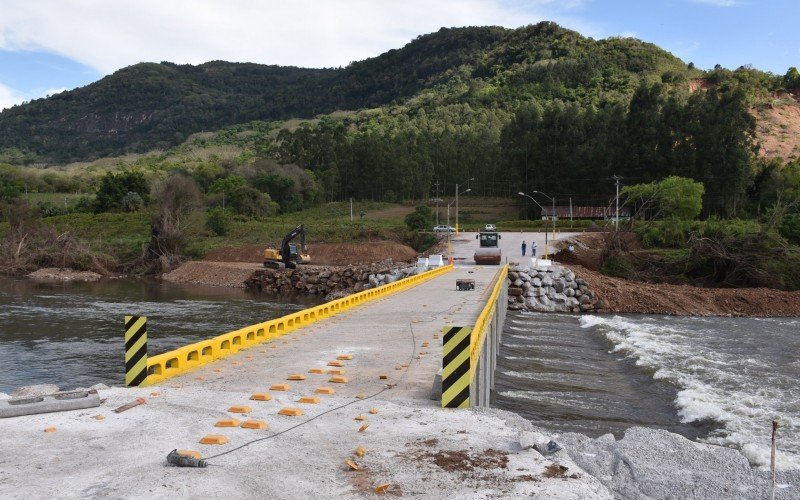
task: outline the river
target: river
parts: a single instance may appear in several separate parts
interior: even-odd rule
[[[557,432],[573,431],[595,436],[610,432],[620,438],[626,428],[636,425],[666,429],[700,441],[739,449],[756,467],[769,463],[771,420],[779,420],[778,466],[800,469],[800,320],[793,318],[710,318],[632,315],[596,316],[548,315],[529,313],[509,313],[500,350],[493,406],[517,412],[539,425]]]
[[[245,326],[270,319],[319,303],[319,299],[299,296],[289,298],[250,293],[244,290],[190,285],[180,285],[149,279],[102,280],[92,283],[37,282],[27,279],[0,278],[0,392],[7,392],[24,385],[50,383],[65,389],[90,386],[99,383],[124,385],[124,369],[123,317],[128,314],[148,316],[148,353],[154,355]]]

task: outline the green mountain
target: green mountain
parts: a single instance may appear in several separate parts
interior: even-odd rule
[[[216,61],[195,66],[166,63],[144,63],[124,68],[88,86],[16,106],[0,113],[0,150],[18,149],[39,161],[62,162],[166,148],[182,143],[189,134],[256,120],[272,121],[295,117],[306,118],[339,110],[354,110],[392,105],[432,109],[444,104],[469,104],[473,106],[514,109],[526,101],[559,99],[589,105],[628,100],[642,78],[654,81],[678,82],[698,73],[670,54],[652,44],[633,39],[593,40],[549,22],[512,30],[498,27],[478,27],[447,29],[419,37],[402,48],[337,69],[311,69]]]

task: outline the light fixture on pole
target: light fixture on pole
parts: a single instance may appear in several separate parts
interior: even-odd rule
[[[555,234],[555,223],[556,219],[555,204],[555,198],[551,197],[544,193],[540,191],[534,191],[531,193],[537,193],[542,195],[546,197],[551,200],[552,204],[552,211],[551,215],[553,223],[553,241],[555,242],[556,237]]]

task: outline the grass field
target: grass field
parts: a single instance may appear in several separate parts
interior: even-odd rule
[[[407,243],[411,237],[404,221],[406,215],[412,211],[416,203],[399,204],[375,202],[353,202],[353,221],[350,216],[351,208],[349,202],[334,202],[320,205],[303,211],[260,219],[253,219],[241,216],[232,216],[225,236],[216,236],[205,228],[205,212],[196,212],[185,227],[185,255],[195,258],[199,258],[216,249],[249,245],[278,245],[286,233],[300,224],[305,224],[309,243],[336,243],[386,240]],[[129,213],[75,213],[42,218],[40,224],[61,233],[70,232],[96,252],[112,256],[121,264],[137,259],[150,238],[150,222],[154,213],[152,209]],[[463,230],[478,230],[487,222],[497,223],[502,217],[517,217],[517,208],[513,200],[470,198],[466,197],[460,205],[460,222]],[[42,202],[64,203],[65,198],[68,206],[74,205],[80,195],[68,194],[29,194],[30,204]],[[8,223],[4,222],[0,224],[0,238],[8,232]],[[440,206],[440,224],[446,223],[446,211]],[[451,224],[455,223],[455,208],[451,206]],[[514,225],[514,229],[523,229],[522,225]],[[538,225],[539,221],[532,221],[532,227]]]

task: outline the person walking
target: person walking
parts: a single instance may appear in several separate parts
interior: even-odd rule
[[[527,247],[526,242],[523,239],[521,246],[522,257],[523,255],[524,257],[526,253],[526,249]]]
[[[536,242],[533,242],[531,248],[531,253],[532,257],[536,257],[537,247],[537,246]]]

